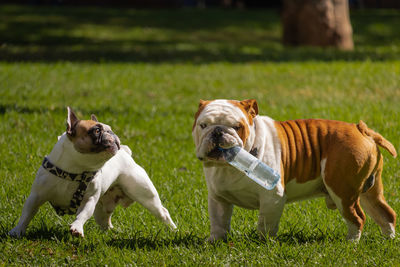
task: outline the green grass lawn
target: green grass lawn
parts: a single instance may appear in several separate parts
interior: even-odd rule
[[[306,48],[285,48],[279,43],[280,29],[278,12],[273,10],[149,10],[0,6],[0,239],[0,266],[19,265],[158,265],[326,265],[345,266],[358,265],[387,266],[400,265],[400,239],[388,240],[382,237],[378,227],[368,217],[360,243],[354,244],[345,241],[347,229],[338,211],[327,210],[323,198],[286,205],[277,238],[261,242],[256,234],[257,212],[235,208],[232,220],[232,231],[228,241],[211,245],[204,242],[210,232],[207,205],[207,191],[201,164],[195,157],[191,128],[199,99],[229,98],[234,99],[254,98],[258,100],[260,113],[278,120],[301,118],[322,118],[356,122],[361,119],[389,140],[400,152],[400,56],[400,11],[374,10],[351,12],[356,49],[352,52]],[[123,143],[130,146],[135,160],[146,169],[179,229],[176,233],[171,232],[139,205],[135,204],[127,209],[117,208],[113,216],[114,231],[102,232],[92,218],[85,226],[85,239],[70,237],[67,225],[73,221],[73,216],[58,217],[49,204],[43,205],[28,228],[26,237],[19,239],[8,238],[7,233],[17,222],[37,169],[65,128],[66,106],[72,106],[81,118],[88,118],[92,112],[103,122],[111,125]],[[383,150],[385,165],[383,175],[386,199],[396,212],[400,212],[400,163]]]

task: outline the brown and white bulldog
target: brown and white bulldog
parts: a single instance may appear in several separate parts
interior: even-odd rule
[[[396,157],[396,151],[392,144],[361,121],[357,124],[331,120],[313,119],[282,121],[276,121],[266,116],[258,116],[258,107],[255,100],[236,101],[232,100],[219,100],[205,101],[201,100],[195,118],[192,133],[196,147],[197,157],[202,161],[208,190],[208,206],[211,225],[210,241],[224,239],[229,231],[233,205],[249,209],[259,209],[258,231],[262,235],[276,236],[284,204],[312,197],[325,197],[327,206],[332,209],[338,208],[348,227],[348,240],[359,240],[366,217],[362,209],[379,225],[384,235],[394,239],[395,233],[396,214],[386,202],[383,195],[382,176],[383,158],[377,146],[385,148],[392,156]],[[227,148],[239,145],[281,174],[281,182],[270,192],[246,177],[224,161],[220,147]]]

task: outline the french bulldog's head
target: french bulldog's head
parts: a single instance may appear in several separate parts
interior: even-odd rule
[[[90,120],[79,120],[71,108],[68,107],[67,128],[66,133],[68,138],[72,143],[75,150],[80,153],[85,154],[102,154],[102,158],[110,158],[117,153],[120,148],[120,141],[117,135],[112,132],[111,127],[105,124],[98,122],[96,116],[92,114]]]
[[[192,133],[196,147],[196,154],[199,159],[203,161],[206,165],[224,163],[221,148],[229,148],[235,146],[239,146],[249,150],[251,143],[254,138],[253,124],[253,120],[258,114],[258,107],[255,99],[239,101],[233,100],[216,100],[208,101],[200,100],[199,108],[195,116],[195,120],[193,126]]]

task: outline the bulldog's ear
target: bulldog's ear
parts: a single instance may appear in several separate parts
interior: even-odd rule
[[[199,104],[198,108],[199,106],[199,109],[204,106],[208,104],[210,101],[200,99]]]
[[[204,100],[200,99],[198,107],[198,110],[195,115],[195,118],[196,120],[198,116],[205,107],[207,105],[212,101],[208,100]]]
[[[70,107],[67,107],[68,112],[67,121],[67,128],[66,133],[71,136],[73,136],[75,133],[74,129],[75,129],[76,124],[79,120],[73,111]]]
[[[197,119],[202,111],[205,107],[205,106],[211,102],[212,101],[204,100],[200,99],[200,102],[199,103],[197,112],[196,112],[194,117],[195,117],[194,123],[192,127],[192,131],[193,131],[196,125]]]
[[[96,121],[94,122],[98,122],[98,121],[97,117],[93,114],[91,114],[91,120]]]
[[[249,99],[241,101],[240,102],[240,103],[247,112],[252,118],[256,117],[258,114],[258,105],[256,100],[254,99]]]

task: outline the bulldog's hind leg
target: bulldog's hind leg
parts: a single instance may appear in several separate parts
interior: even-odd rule
[[[365,215],[360,206],[360,200],[358,196],[354,195],[349,199],[346,197],[341,197],[336,194],[332,189],[327,186],[327,188],[331,197],[342,216],[347,223],[348,229],[347,239],[351,241],[357,241],[360,239],[363,227],[366,219]]]
[[[345,164],[340,164],[336,166],[330,165],[327,164],[326,159],[321,162],[321,173],[325,185],[329,195],[340,212],[347,224],[348,230],[347,239],[351,241],[358,241],[360,238],[366,217],[360,206],[360,199],[358,189],[348,184],[348,181],[354,180],[357,175],[349,171],[345,172],[337,166],[345,166]],[[336,178],[340,176],[340,179]]]
[[[386,236],[390,238],[394,238],[395,234],[396,214],[391,207],[387,204],[383,195],[383,187],[381,177],[383,163],[381,158],[378,164],[377,171],[375,175],[375,183],[365,193],[361,194],[361,205],[368,215],[380,226],[382,233]]]

